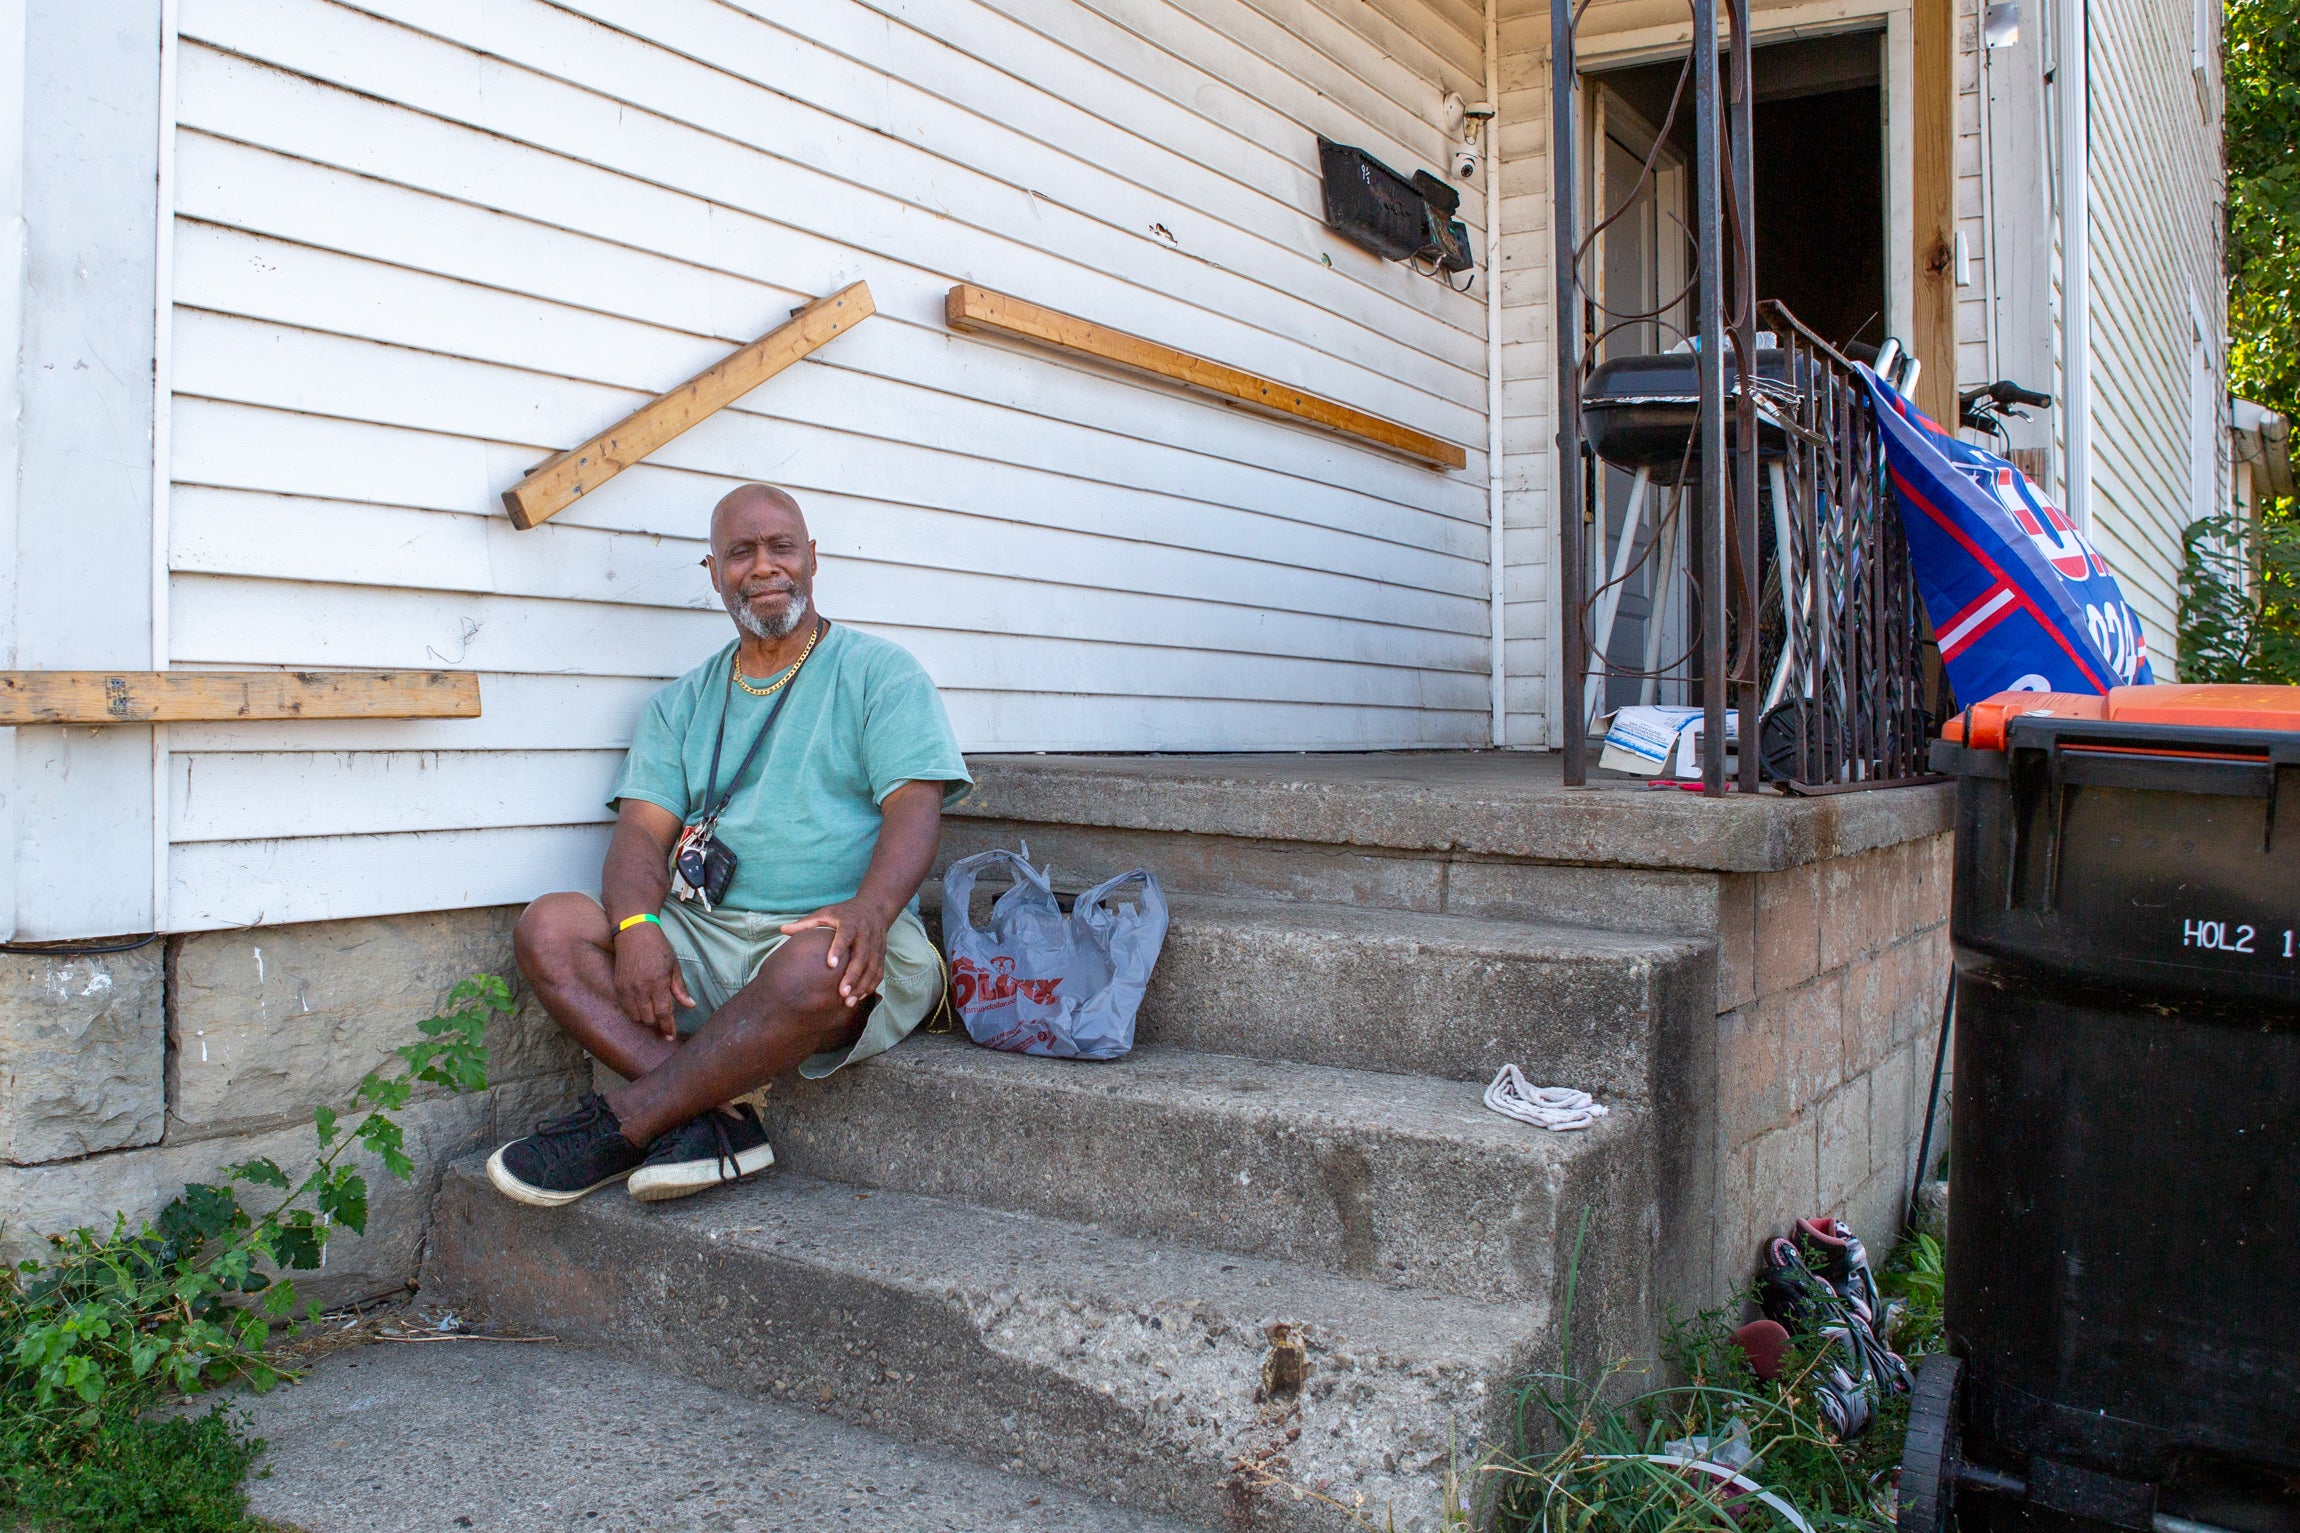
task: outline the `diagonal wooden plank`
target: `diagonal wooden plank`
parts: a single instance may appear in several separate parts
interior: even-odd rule
[[[0,727],[30,725],[81,725],[365,718],[473,718],[481,713],[479,678],[471,672],[347,671],[127,672],[75,671],[0,671]]]
[[[706,418],[876,313],[867,283],[860,281],[796,310],[788,322],[661,395],[595,437],[540,464],[501,497],[515,527],[532,529]]]
[[[946,299],[946,322],[954,330],[1000,334],[1075,352],[1195,387],[1267,411],[1299,419],[1442,469],[1461,469],[1467,464],[1462,447],[1387,419],[1247,371],[1009,295],[968,284],[952,286]]]

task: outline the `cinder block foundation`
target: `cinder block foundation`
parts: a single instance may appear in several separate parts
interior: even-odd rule
[[[162,1137],[165,1108],[164,948],[157,942],[130,951],[88,956],[0,954],[0,1163],[37,1164],[154,1143]],[[0,1218],[10,1219],[0,1201]]]
[[[453,985],[474,973],[494,972],[512,983],[517,1011],[489,1029],[490,1089],[462,1096],[425,1086],[400,1116],[416,1174],[403,1184],[369,1163],[370,1219],[365,1237],[337,1233],[321,1273],[298,1280],[304,1294],[333,1304],[404,1287],[421,1263],[430,1204],[445,1164],[564,1108],[588,1081],[583,1060],[519,983],[510,940],[516,906],[184,935],[121,954],[72,958],[20,955],[0,957],[0,1257],[12,1260],[40,1251],[45,1235],[151,1218],[189,1182],[217,1180],[222,1166],[265,1155],[299,1176],[317,1155],[313,1108],[344,1103],[364,1073],[389,1066],[394,1048],[418,1038],[417,1023],[444,1010]]]
[[[1880,1260],[1897,1238],[1915,1165],[1937,1025],[1949,972],[1950,835],[1938,833],[1780,873],[1756,874],[1749,989],[1720,998],[1719,1279],[1748,1275],[1763,1241],[1800,1214],[1827,1213],[1847,1219]]]
[[[510,943],[517,906],[192,934],[175,941],[169,980],[169,1141],[251,1133],[308,1120],[313,1106],[345,1099],[365,1074],[389,1065],[395,1048],[416,1039],[416,1023],[440,1011],[455,984],[474,973],[492,972],[519,986]],[[520,1014],[489,1031],[490,1081],[507,1082],[579,1070],[583,1057],[523,992]]]

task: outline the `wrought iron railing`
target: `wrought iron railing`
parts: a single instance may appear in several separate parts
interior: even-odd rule
[[[1793,388],[1759,397],[1760,441],[1776,426],[1781,434],[1779,455],[1763,453],[1772,526],[1757,632],[1768,661],[1759,736],[1766,774],[1803,790],[1885,785],[1924,775],[1929,731],[1923,624],[1913,573],[1865,384],[1855,366],[1777,303],[1766,303],[1765,322],[1781,342]]]

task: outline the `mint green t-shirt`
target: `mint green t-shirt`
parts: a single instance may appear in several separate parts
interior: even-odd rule
[[[866,871],[882,826],[881,802],[904,782],[941,781],[947,805],[972,783],[935,686],[913,656],[894,643],[833,623],[788,689],[790,698],[719,822],[718,836],[738,858],[738,869],[721,908],[798,915],[854,897]],[[733,689],[730,712],[728,677],[737,645],[731,642],[707,662],[655,694],[644,709],[609,805],[627,797],[657,804],[690,824],[704,814],[715,738],[724,712],[728,713],[719,772],[722,793],[776,700]]]

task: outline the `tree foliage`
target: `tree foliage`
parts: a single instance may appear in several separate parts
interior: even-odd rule
[[[2225,25],[2226,137],[2230,275],[2229,376],[2235,393],[2300,419],[2300,0],[2228,0]]]
[[[2180,597],[2179,679],[2185,682],[2237,682],[2300,684],[2300,517],[2290,499],[2270,503],[2257,529],[2243,529],[2232,514],[2201,518],[2187,529]]]
[[[2226,152],[2228,178],[2229,342],[2230,391],[2300,422],[2300,0],[2228,0],[2225,16]],[[2300,683],[2300,505],[2286,497],[2263,505],[2258,531],[2239,528],[2231,517],[2204,518],[2189,529],[2182,583],[2180,669],[2181,680]]]

